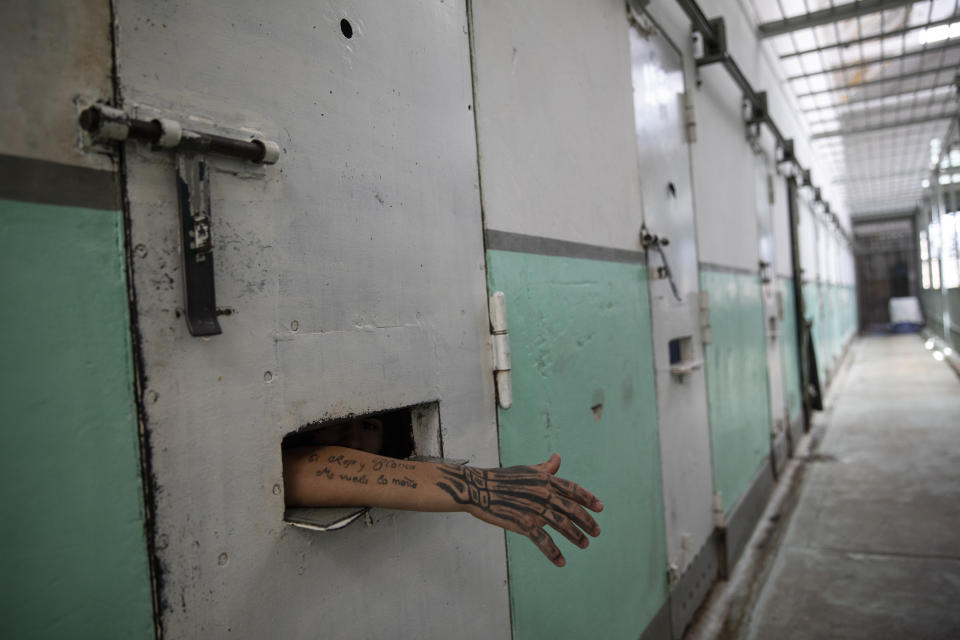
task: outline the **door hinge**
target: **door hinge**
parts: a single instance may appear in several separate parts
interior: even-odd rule
[[[510,374],[511,367],[509,337],[507,330],[507,322],[505,296],[504,292],[496,291],[489,298],[489,312],[491,329],[493,369],[499,406],[504,409],[509,409],[512,404],[512,386]]]
[[[702,344],[710,344],[712,340],[710,320],[710,315],[709,292],[705,291],[699,291],[699,312],[700,318],[701,340]]]
[[[691,91],[685,91],[683,95],[684,118],[686,142],[693,145],[697,140],[697,127],[694,104]]]
[[[723,506],[722,492],[716,491],[713,495],[713,516],[714,526],[719,529],[725,528],[725,516]]]

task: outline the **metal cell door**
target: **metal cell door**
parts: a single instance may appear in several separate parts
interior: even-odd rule
[[[682,55],[661,34],[642,34],[632,28],[630,35],[636,132],[643,207],[652,323],[668,558],[672,578],[677,581],[709,540],[713,528],[712,513],[713,486],[701,336],[697,249],[688,148],[683,117],[684,81]]]
[[[772,161],[763,153],[756,153],[755,160],[756,212],[759,264],[766,343],[767,377],[771,415],[771,442],[774,464],[778,469],[785,460],[788,452],[786,430],[789,421],[784,400],[781,355],[781,325],[783,318],[784,306],[777,280],[773,220],[777,175]]]
[[[271,3],[226,0],[186,3],[117,0],[118,70],[124,111],[146,121],[167,119],[160,147],[128,141],[125,154],[137,324],[141,341],[144,414],[154,488],[154,539],[159,576],[160,618],[166,637],[443,637],[456,627],[469,636],[507,637],[510,632],[503,533],[454,515],[381,511],[334,534],[291,527],[283,521],[281,437],[310,422],[437,401],[444,454],[492,467],[498,462],[493,379],[489,364],[487,308],[466,3],[291,1],[279,8]],[[198,181],[191,192],[210,199],[195,218],[205,222],[183,237],[183,248],[204,244],[211,259],[221,334],[195,338],[186,328],[177,199],[190,180],[175,180],[178,157]],[[201,176],[193,156],[175,145],[178,125],[183,139],[190,130],[222,137],[194,152],[240,148],[253,137],[278,143],[279,161],[270,167],[209,153]]]

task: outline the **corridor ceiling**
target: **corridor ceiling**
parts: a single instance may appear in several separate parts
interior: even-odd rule
[[[920,199],[931,169],[931,154],[939,154],[939,141],[946,135],[950,118],[957,110],[957,74],[960,70],[960,0],[748,0],[754,11],[758,32],[790,87],[813,139],[814,148],[831,175],[820,178],[833,183],[837,196],[844,199],[852,217],[913,209]],[[960,153],[956,153],[955,164],[960,167]]]

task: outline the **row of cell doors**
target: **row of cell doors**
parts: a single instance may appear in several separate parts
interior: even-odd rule
[[[704,333],[709,333],[709,299],[701,295],[689,147],[683,117],[685,81],[682,55],[663,35],[644,35],[632,30],[631,39],[636,126],[645,222],[648,231],[659,240],[647,248],[658,407],[668,559],[671,570],[682,574],[702,546],[707,543],[714,528],[713,509],[714,484],[704,360]],[[767,363],[767,392],[772,420],[771,439],[776,440],[785,428],[780,336],[782,305],[778,292],[774,251],[774,199],[775,169],[769,156],[758,152],[752,169],[756,188],[756,226],[736,233],[756,234],[758,259],[756,276],[760,280]],[[668,97],[661,102],[649,101],[649,95]]]
[[[259,611],[310,611],[315,607],[297,576],[344,575],[344,559],[369,573],[364,580],[347,579],[323,592],[324,608],[386,628],[397,623],[391,608],[355,607],[383,595],[370,585],[390,584],[367,559],[371,553],[390,556],[385,566],[419,588],[417,602],[472,602],[478,612],[504,610],[502,592],[468,591],[471,583],[501,584],[507,575],[502,543],[467,523],[442,531],[411,515],[395,515],[402,525],[361,528],[350,536],[330,537],[320,549],[302,533],[283,530],[280,456],[269,456],[283,435],[319,418],[415,404],[440,398],[444,425],[486,425],[486,429],[447,428],[446,445],[495,461],[497,452],[493,375],[483,367],[489,330],[478,175],[468,32],[455,3],[352,7],[349,19],[332,10],[310,22],[296,18],[314,13],[311,1],[278,13],[267,4],[247,3],[240,18],[228,2],[171,7],[142,0],[118,0],[116,8],[120,63],[117,77],[127,108],[142,118],[171,117],[230,136],[260,136],[279,142],[280,162],[268,168],[220,159],[210,161],[208,219],[214,239],[211,258],[223,334],[209,338],[192,337],[184,327],[175,162],[147,146],[128,147],[125,170],[138,324],[143,375],[142,405],[149,434],[149,458],[155,486],[153,546],[163,572],[161,621],[169,637],[191,636],[204,625],[228,620],[251,636],[295,636],[303,619],[265,616]],[[690,153],[683,128],[683,57],[663,36],[630,33],[634,91],[661,101],[634,100],[645,225],[655,239],[647,248],[653,341],[668,562],[681,575],[713,531],[713,485]],[[776,328],[769,324],[770,404],[782,407]],[[760,258],[773,265],[769,203],[757,209]],[[440,632],[462,623],[457,608],[430,608],[428,625]],[[472,580],[447,583],[432,576],[466,572]],[[775,305],[774,287],[765,288],[765,314]],[[313,78],[318,86],[308,90],[293,78]],[[769,167],[758,165],[764,187]]]

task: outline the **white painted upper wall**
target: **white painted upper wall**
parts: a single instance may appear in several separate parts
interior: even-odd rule
[[[492,0],[472,5],[477,102],[477,126],[486,228],[622,249],[639,250],[638,234],[642,218],[633,117],[628,27],[623,0],[592,2],[569,0],[515,2]]]

